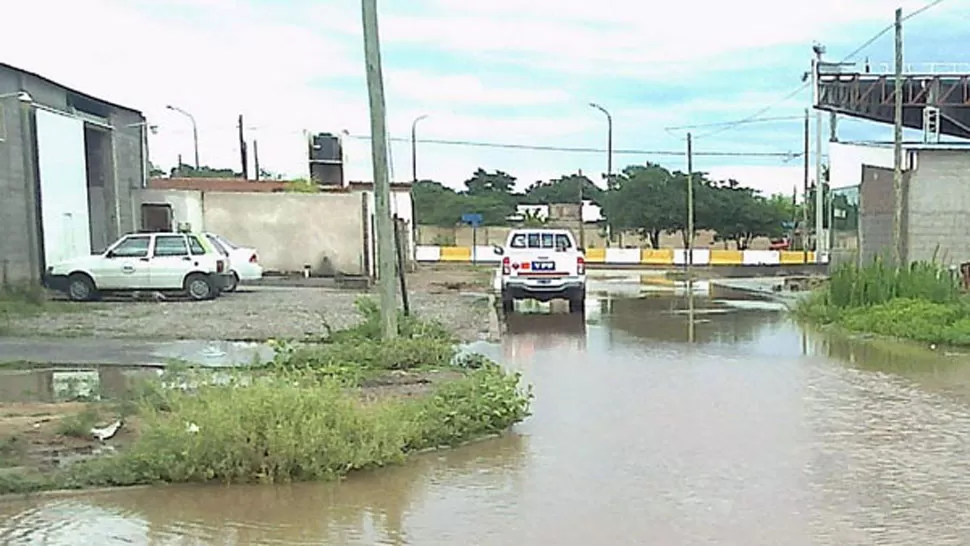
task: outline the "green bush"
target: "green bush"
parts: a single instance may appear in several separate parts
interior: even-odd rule
[[[960,295],[958,282],[947,269],[933,262],[915,262],[904,268],[889,267],[880,260],[876,261],[861,268],[851,264],[842,265],[831,274],[826,291],[826,304],[839,308],[863,307],[881,304],[897,298],[906,299],[924,300],[936,303],[955,303]]]
[[[362,319],[360,323],[352,327],[340,330],[329,330],[327,337],[320,341],[335,343],[345,341],[356,342],[362,340],[380,341],[382,337],[382,329],[379,306],[372,298],[362,297],[355,302],[355,306]],[[433,339],[443,342],[454,344],[458,342],[457,338],[448,328],[436,321],[425,320],[415,315],[406,316],[403,312],[398,312],[397,320],[399,337],[411,339]]]
[[[89,461],[71,466],[55,479],[59,487],[127,485],[167,482],[193,482],[220,481],[230,483],[277,482],[329,479],[357,470],[400,462],[407,454],[423,448],[450,445],[508,428],[528,416],[531,392],[518,389],[519,375],[509,374],[493,364],[456,381],[442,384],[428,397],[364,405],[334,382],[305,374],[280,374],[246,385],[201,386],[195,393],[170,392],[172,413],[146,407],[142,435],[127,451],[114,457]]]

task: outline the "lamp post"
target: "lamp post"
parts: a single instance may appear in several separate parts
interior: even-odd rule
[[[612,187],[612,144],[613,126],[612,117],[609,111],[602,106],[596,103],[590,102],[589,106],[600,111],[606,116],[607,122],[607,191]],[[607,220],[607,240],[611,245],[612,241],[612,228],[610,222]]]
[[[418,180],[417,175],[417,158],[416,135],[417,124],[422,120],[426,119],[429,115],[423,114],[414,119],[411,125],[411,141],[412,163],[412,182],[416,184]]]
[[[25,91],[19,91],[17,92],[0,94],[0,99],[14,98],[15,96],[21,103],[32,103],[33,99],[30,94]]]
[[[189,119],[192,125],[193,135],[195,168],[197,172],[200,168],[197,126],[194,116],[188,112],[180,108],[170,105],[166,105],[167,109],[174,111],[183,115]]]

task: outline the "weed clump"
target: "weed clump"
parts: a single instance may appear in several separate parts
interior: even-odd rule
[[[794,310],[799,317],[817,324],[834,324],[851,331],[872,333],[924,342],[958,345],[970,345],[970,303],[960,289],[958,281],[950,271],[935,262],[917,262],[902,268],[888,266],[879,259],[866,266],[844,265],[833,272],[825,289],[806,298]]]

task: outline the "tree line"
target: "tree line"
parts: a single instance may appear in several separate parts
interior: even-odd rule
[[[657,164],[648,163],[627,167],[607,181],[607,189],[602,189],[581,173],[568,174],[546,181],[537,181],[521,192],[515,190],[517,179],[508,173],[498,170],[490,172],[479,168],[464,183],[464,188],[458,191],[431,180],[419,180],[412,190],[417,224],[450,227],[460,224],[462,214],[481,213],[484,225],[508,225],[519,204],[578,203],[582,197],[600,206],[604,221],[615,232],[636,231],[656,249],[662,233],[681,233],[686,242],[687,200],[687,173],[679,171],[671,171]],[[802,221],[802,204],[796,202],[794,195],[764,195],[736,180],[714,180],[706,172],[694,172],[693,177],[694,188],[695,230],[712,230],[719,241],[736,241],[739,249],[745,249],[754,238],[761,236],[775,238],[790,236]],[[851,229],[857,221],[858,207],[840,195],[832,199],[838,213],[835,225],[837,229]],[[814,188],[808,195],[809,230],[814,224]],[[828,203],[827,184],[822,185]]]

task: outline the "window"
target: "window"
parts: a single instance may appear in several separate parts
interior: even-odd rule
[[[563,250],[568,250],[572,248],[572,244],[569,237],[564,234],[556,234],[556,248]]]
[[[513,248],[527,248],[527,243],[526,236],[523,234],[518,234],[513,237],[510,246]]]
[[[188,238],[190,250],[192,255],[203,255],[207,254],[206,248],[199,239],[197,235],[189,235]]]
[[[211,235],[207,235],[206,237],[209,242],[215,247],[217,251],[226,256],[228,256],[229,252],[225,247],[220,241],[220,240],[215,237]]]
[[[235,250],[239,248],[239,247],[230,241],[223,237],[219,236],[215,236],[216,239],[220,242],[227,248]]]
[[[180,235],[167,235],[163,236],[157,236],[155,241],[154,254],[155,257],[179,257],[188,255],[188,249],[184,237]]]
[[[150,238],[146,236],[131,236],[124,239],[120,242],[111,250],[110,257],[127,258],[140,258],[147,257],[150,244]]]

